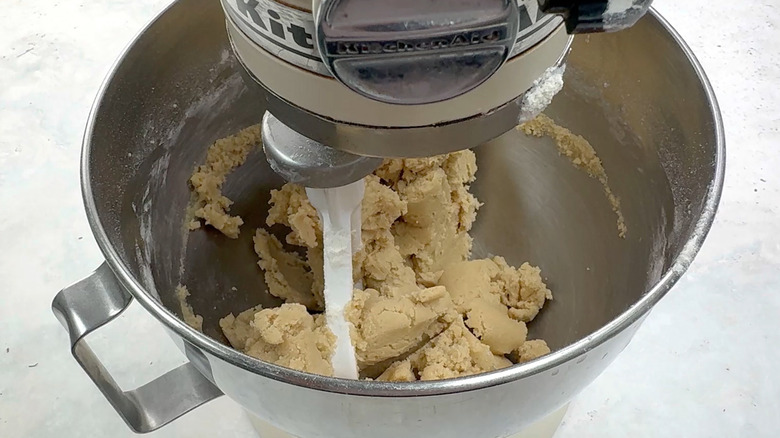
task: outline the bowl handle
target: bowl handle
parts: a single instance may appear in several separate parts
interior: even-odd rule
[[[59,292],[52,302],[52,311],[69,334],[72,355],[131,429],[137,433],[145,433],[157,429],[193,409],[222,395],[221,391],[207,379],[189,362],[133,390],[123,391],[95,355],[83,337],[114,319],[130,305],[132,297],[121,285],[106,262],[86,278]]]

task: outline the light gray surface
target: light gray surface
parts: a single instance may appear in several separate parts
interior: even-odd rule
[[[720,97],[729,143],[727,182],[720,213],[708,240],[689,273],[658,306],[624,354],[572,406],[558,437],[774,436],[780,424],[780,381],[774,378],[774,364],[779,358],[777,320],[780,304],[776,289],[780,282],[780,238],[776,237],[778,189],[780,93],[774,87],[780,75],[776,25],[780,25],[780,15],[769,0],[746,5],[735,2],[680,2],[656,0],[657,8],[676,26],[700,58]],[[165,4],[160,1],[46,4],[7,2],[0,24],[0,201],[5,213],[0,219],[3,242],[0,264],[0,436],[132,436],[68,353],[66,336],[50,312],[48,303],[59,288],[84,276],[102,261],[84,218],[78,185],[78,149],[89,105],[109,65],[133,34]],[[138,384],[182,362],[159,325],[135,305],[121,320],[98,333],[91,339],[123,386]],[[223,397],[174,423],[152,436],[254,436],[249,424],[235,404]],[[145,333],[143,345],[125,335],[135,332]],[[123,345],[108,344],[125,338]]]

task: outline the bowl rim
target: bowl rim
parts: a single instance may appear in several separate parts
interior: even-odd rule
[[[317,375],[291,369],[251,357],[191,328],[145,290],[131,272],[111,243],[98,215],[92,189],[89,165],[92,145],[91,138],[101,104],[120,66],[139,40],[164,15],[184,2],[175,1],[160,12],[134,37],[111,67],[100,87],[92,106],[84,133],[81,158],[81,179],[82,195],[88,220],[94,236],[106,260],[122,286],[155,318],[191,345],[201,349],[221,360],[255,374],[283,382],[311,389],[357,396],[386,397],[414,397],[450,394],[476,390],[503,384],[542,373],[575,359],[619,334],[638,321],[673,287],[689,267],[702,245],[712,225],[723,189],[725,170],[725,135],[719,106],[711,84],[698,60],[679,34],[653,7],[647,14],[667,31],[685,55],[699,78],[709,105],[716,134],[715,174],[707,190],[703,210],[680,253],[659,281],[634,304],[607,324],[576,342],[533,361],[486,373],[443,380],[419,382],[386,382],[344,379]]]

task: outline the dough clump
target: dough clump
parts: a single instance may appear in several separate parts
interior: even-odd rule
[[[186,286],[178,285],[175,291],[176,297],[179,303],[183,321],[196,330],[202,332],[203,318],[202,316],[196,314],[187,299],[190,295],[190,293]]]
[[[511,366],[512,362],[505,357],[492,353],[490,348],[481,342],[467,328],[461,318],[457,318],[449,327],[408,358],[393,364],[377,379],[381,381],[405,381],[445,379],[491,371]]]
[[[457,315],[451,299],[445,288],[440,285],[395,296],[386,296],[373,289],[355,290],[352,302],[346,312],[348,321],[352,323],[351,335],[360,369],[408,354],[442,331]]]
[[[502,368],[547,354],[550,350],[543,340],[527,340],[527,326],[552,296],[538,269],[526,263],[515,269],[500,257],[471,261],[472,238],[469,234],[481,203],[468,190],[477,173],[476,155],[468,150],[430,158],[414,159],[389,159],[365,180],[366,187],[362,207],[362,247],[353,257],[354,282],[359,285],[346,312],[362,378],[398,381],[429,380],[463,376]],[[271,192],[270,207],[266,221],[268,227],[281,225],[289,229],[283,240],[263,229],[255,230],[254,245],[269,293],[284,300],[282,307],[268,309],[254,308],[223,318],[219,324],[232,347],[260,359],[299,370],[332,376],[331,358],[334,339],[324,322],[322,229],[316,210],[308,201],[304,187],[289,183]],[[216,143],[205,165],[199,167],[192,179],[198,202],[213,205],[223,222],[209,215],[206,222],[230,237],[237,237],[241,219],[226,214],[231,201],[218,193],[227,170],[240,160],[220,159]],[[222,143],[229,157],[241,158],[234,142]],[[249,127],[241,144],[253,144],[253,130]]]
[[[239,234],[239,227],[243,224],[243,220],[237,216],[231,216],[228,212],[233,202],[222,194],[222,187],[228,174],[245,162],[249,152],[261,142],[260,125],[254,125],[240,131],[236,134],[216,141],[208,150],[205,164],[198,166],[190,179],[190,183],[194,198],[188,212],[191,216],[188,222],[188,229],[193,230],[199,228],[202,220],[231,238],[237,238]]]
[[[231,314],[220,320],[220,326],[232,346],[254,357],[290,368],[323,375],[332,375],[333,371],[330,360],[336,338],[326,327],[324,315],[311,315],[305,306],[298,304],[285,304],[277,308],[268,309],[252,308],[235,316]]]
[[[628,230],[621,208],[619,199],[613,192],[609,184],[608,177],[601,161],[592,145],[584,137],[573,134],[570,130],[559,125],[551,118],[542,113],[534,119],[518,126],[519,130],[530,136],[541,137],[546,136],[552,139],[556,145],[560,154],[568,158],[574,166],[584,171],[591,177],[599,181],[614,213],[616,214],[618,235],[624,239]]]

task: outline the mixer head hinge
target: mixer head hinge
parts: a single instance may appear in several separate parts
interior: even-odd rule
[[[572,34],[583,33],[608,32],[617,31],[633,26],[649,9],[652,0],[539,0],[540,10],[545,13],[560,15],[564,17],[568,33]]]

